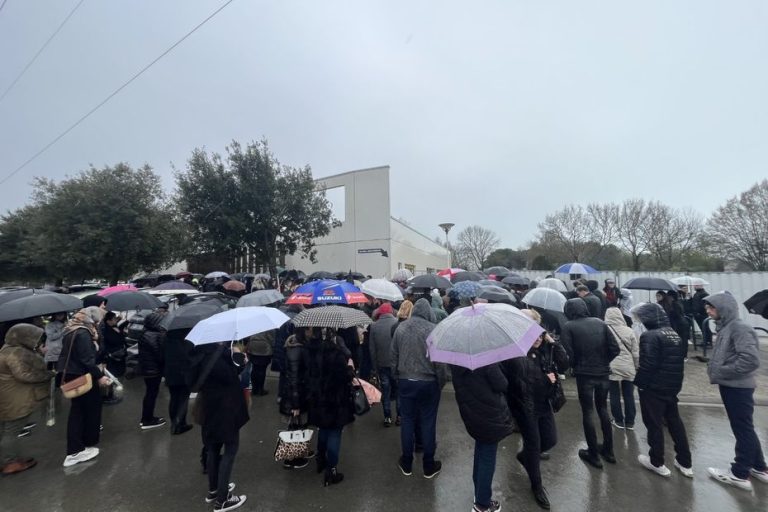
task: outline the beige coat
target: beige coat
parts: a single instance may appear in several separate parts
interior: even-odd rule
[[[40,406],[50,395],[50,381],[55,374],[48,370],[43,358],[34,350],[42,335],[44,330],[29,324],[17,324],[10,329],[6,335],[5,344],[0,351],[0,421],[10,421],[27,416]]]
[[[605,322],[609,327],[609,329],[615,338],[620,349],[620,354],[610,362],[610,367],[611,371],[609,379],[614,381],[623,380],[634,380],[639,361],[639,342],[633,330],[628,327],[621,312],[618,308],[612,307],[607,309],[605,318]]]

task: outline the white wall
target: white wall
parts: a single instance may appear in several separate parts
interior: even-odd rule
[[[391,272],[393,273],[400,268],[413,268],[416,274],[424,273],[429,269],[436,271],[449,267],[449,251],[416,230],[396,219],[392,218],[391,223]]]

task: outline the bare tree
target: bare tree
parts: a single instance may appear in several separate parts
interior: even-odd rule
[[[618,205],[614,203],[598,204],[600,203],[592,203],[587,206],[587,214],[590,225],[590,237],[592,242],[596,243],[599,247],[598,254],[607,246],[616,241],[618,236],[619,216],[620,209]]]
[[[633,271],[640,270],[641,258],[648,248],[648,241],[647,239],[649,219],[647,214],[648,206],[644,199],[628,199],[622,204],[618,215],[617,232],[617,240],[620,246],[628,252],[632,260]]]
[[[679,210],[658,202],[649,202],[646,209],[647,222],[644,226],[644,236],[648,250],[662,269],[673,269],[686,254],[696,247],[703,229],[703,220],[700,214],[692,210]]]
[[[763,180],[738,196],[728,200],[725,205],[719,207],[713,214],[708,223],[710,233],[709,240],[716,252],[724,258],[737,259],[756,271],[768,271],[768,180]]]
[[[449,250],[450,255],[451,267],[458,268],[467,269],[471,267],[471,259],[465,249],[457,244],[447,244],[444,238],[437,236],[434,240],[437,244]]]
[[[539,224],[539,241],[545,246],[560,245],[571,261],[583,261],[592,240],[592,223],[588,213],[582,206],[574,205],[569,205],[561,210],[546,216],[544,221]]]
[[[499,246],[500,241],[494,232],[480,226],[474,225],[466,228],[459,233],[457,238],[458,242],[456,249],[457,253],[457,259],[463,260],[466,256],[466,262],[469,263],[473,270],[481,269],[487,257]]]

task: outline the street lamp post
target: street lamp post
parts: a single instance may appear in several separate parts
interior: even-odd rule
[[[456,224],[452,223],[442,223],[438,226],[445,232],[446,240],[446,247],[449,252],[449,259],[448,263],[449,269],[452,265],[451,250],[448,235],[451,229]]]

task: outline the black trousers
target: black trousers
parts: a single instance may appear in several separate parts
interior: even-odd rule
[[[613,435],[610,418],[608,411],[607,400],[609,392],[609,381],[608,376],[602,377],[576,376],[579,402],[581,407],[583,428],[591,456],[597,456],[599,452],[596,432],[593,420],[593,412],[597,411],[603,435],[603,444],[602,449],[604,453],[613,454]]]
[[[719,389],[736,442],[735,451],[735,460],[731,467],[734,477],[746,479],[749,475],[750,468],[760,471],[766,470],[766,463],[758,436],[755,431],[753,422],[754,406],[754,388],[733,388],[720,385]]]
[[[188,408],[188,404],[190,393],[189,387],[185,385],[169,385],[170,398],[169,405],[169,417],[173,428],[188,424],[186,419]]]
[[[102,401],[101,392],[98,383],[94,382],[92,389],[87,393],[79,397],[72,399],[67,426],[67,455],[79,453],[87,447],[93,447],[99,443],[102,407]]]
[[[650,449],[649,454],[652,464],[657,467],[664,465],[664,438],[663,425],[666,424],[673,441],[678,463],[686,468],[690,468],[692,463],[691,456],[686,430],[678,410],[678,401],[676,396],[672,397],[664,396],[646,390],[639,392],[642,418],[647,430],[647,438]]]
[[[234,439],[232,443],[215,443],[207,445],[205,448],[207,452],[207,463],[209,486],[209,491],[217,490],[217,503],[221,504],[226,500],[229,493],[228,488],[235,460],[239,447],[239,436]]]
[[[145,384],[145,393],[142,406],[142,416],[141,423],[151,423],[154,418],[154,412],[162,376],[158,375],[158,376],[144,378]]]
[[[272,356],[264,356],[248,355],[249,359],[252,365],[251,372],[251,377],[252,395],[259,395],[264,389],[267,372]]]
[[[546,411],[539,411],[527,414],[516,409],[513,414],[520,428],[523,440],[522,461],[527,472],[533,489],[538,489],[542,487],[542,481],[540,467],[541,453],[551,450],[557,443],[557,434],[555,420],[551,407]]]

